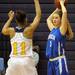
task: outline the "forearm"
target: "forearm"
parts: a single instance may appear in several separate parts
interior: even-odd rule
[[[67,11],[63,2],[60,1],[60,2],[62,13],[67,13]]]
[[[9,18],[7,22],[5,23],[4,28],[8,28],[10,25],[12,21],[13,20]]]
[[[5,24],[2,30],[2,33],[6,33],[5,32],[9,27],[12,21],[13,20],[9,18],[7,22]]]
[[[35,5],[36,15],[33,21],[30,25],[27,30],[25,28],[25,32],[28,31],[33,32],[31,33],[32,35],[35,29],[36,29],[40,22],[41,16],[41,10],[39,2],[39,0],[34,0]]]
[[[54,12],[46,19],[50,19],[48,20],[52,19],[52,16],[57,12],[61,10],[57,8],[54,10]]]
[[[39,2],[39,0],[34,0],[35,5],[36,13],[37,16],[41,16],[41,8]]]

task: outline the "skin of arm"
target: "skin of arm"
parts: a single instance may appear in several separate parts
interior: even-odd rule
[[[14,28],[13,27],[9,27],[14,17],[14,12],[11,10],[8,14],[9,18],[2,29],[2,33],[5,35],[10,35],[11,37],[14,33]]]
[[[24,35],[30,37],[28,38],[32,38],[33,34],[33,33],[39,24],[41,17],[41,9],[39,4],[39,0],[34,0],[36,12],[36,15],[33,21],[24,31]]]
[[[67,11],[64,5],[64,0],[60,0],[60,2],[62,13],[62,17],[61,22],[60,31],[62,35],[65,35],[67,30]]]
[[[54,12],[47,18],[47,24],[50,31],[54,28],[54,26],[51,20],[52,20],[52,16],[57,12],[61,10],[57,8],[56,8]]]

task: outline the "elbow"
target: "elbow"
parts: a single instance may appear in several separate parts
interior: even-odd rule
[[[41,19],[41,13],[40,13],[36,15],[38,21],[39,20]]]
[[[48,25],[49,19],[46,20],[46,21]]]
[[[46,21],[49,22],[50,20],[48,17]]]
[[[42,15],[40,11],[37,16],[41,18]]]
[[[47,24],[50,20],[50,18],[47,18],[46,22],[47,20]]]
[[[41,19],[41,13],[39,13],[38,17]]]
[[[5,30],[3,28],[1,32],[3,35],[5,32]]]
[[[6,29],[2,29],[1,33],[5,35],[6,35],[7,32]]]
[[[46,22],[48,23],[52,22],[50,18],[47,18]]]

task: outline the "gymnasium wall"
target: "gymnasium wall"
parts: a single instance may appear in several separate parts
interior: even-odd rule
[[[28,20],[30,22],[32,22],[35,16],[35,11],[34,4],[33,0],[0,0],[0,57],[3,57],[5,60],[5,67],[7,67],[7,61],[9,57],[9,54],[11,49],[10,45],[9,36],[3,36],[5,35],[1,34],[1,30],[4,24],[7,20],[8,18],[7,14],[10,10],[14,10],[14,11],[18,9],[22,9],[22,10],[26,11]],[[42,11],[42,16],[41,21],[37,29],[34,34],[33,41],[34,45],[39,45],[40,49],[39,53],[40,57],[40,60],[38,66],[38,71],[39,75],[47,75],[47,60],[45,54],[46,43],[49,32],[46,22],[47,17],[52,13],[55,8],[54,3],[53,4],[54,0],[40,0],[40,3]],[[70,75],[75,75],[75,37],[71,40],[67,40],[66,45],[66,51],[65,49],[66,53],[66,56],[68,61],[68,65],[70,73]],[[67,11],[68,9],[68,17],[70,21],[74,34],[75,36],[75,0],[68,0]],[[16,24],[14,20],[13,23],[12,22],[11,26],[15,26]]]

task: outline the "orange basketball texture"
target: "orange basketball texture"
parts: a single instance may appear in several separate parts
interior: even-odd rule
[[[60,3],[59,1],[61,0],[55,0],[55,4],[56,8],[61,8]],[[68,1],[69,0],[65,0],[65,7],[66,5]]]

